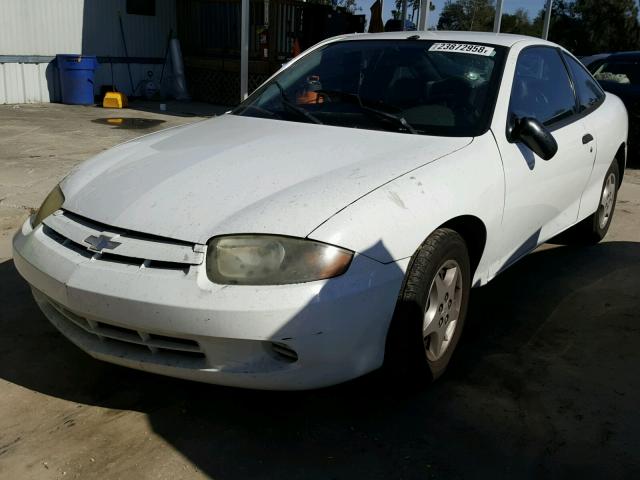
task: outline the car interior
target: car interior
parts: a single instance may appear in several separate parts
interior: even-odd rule
[[[532,49],[525,52],[519,57],[513,82],[510,106],[510,111],[518,117],[532,117],[547,125],[566,117],[572,114],[575,103],[574,93],[569,82],[569,78],[565,68],[557,52],[549,49]]]
[[[308,89],[345,92],[359,96],[363,103],[381,108],[392,113],[401,113],[409,123],[448,126],[471,124],[476,121],[483,110],[487,95],[487,89],[493,61],[483,57],[476,60],[473,55],[433,52],[423,48],[380,49],[367,52],[357,51],[336,56],[327,54],[315,68],[310,70],[307,79],[313,77],[313,84],[302,82],[295,86],[296,98],[308,106]],[[320,95],[316,103],[324,103],[335,99]],[[324,105],[319,111],[325,110],[328,105]],[[341,67],[336,69],[336,59]],[[452,54],[460,58],[451,59]]]

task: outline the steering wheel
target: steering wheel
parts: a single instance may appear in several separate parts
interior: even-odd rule
[[[329,103],[333,102],[332,96],[330,91],[326,91],[320,90],[319,91],[315,91],[316,95],[316,103]]]

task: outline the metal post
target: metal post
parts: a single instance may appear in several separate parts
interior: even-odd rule
[[[406,31],[406,27],[407,9],[407,0],[403,0],[402,3],[401,13],[402,31]]]
[[[241,0],[241,37],[240,48],[241,52],[240,67],[240,88],[241,100],[247,99],[248,93],[248,64],[249,42],[249,14],[250,16],[249,0]]]
[[[542,38],[546,40],[548,39],[549,30],[550,26],[550,22],[552,10],[553,0],[547,0],[546,4],[546,8],[543,27]]]
[[[496,3],[494,22],[493,32],[495,33],[499,33],[500,31],[501,22],[503,6],[503,0],[497,0]]]
[[[431,0],[421,0],[420,4],[419,21],[419,25],[418,30],[422,31],[426,31],[428,28],[428,19],[430,10],[430,6]]]

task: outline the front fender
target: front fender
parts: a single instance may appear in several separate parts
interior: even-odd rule
[[[476,279],[484,283],[490,276],[489,267],[497,255],[498,244],[497,240],[504,204],[504,176],[500,155],[490,130],[485,135],[478,137],[467,147],[409,172],[371,192],[335,215],[308,235],[309,238],[345,247],[368,256],[382,263],[387,263],[410,257],[430,233],[451,219],[464,215],[471,215],[481,219],[487,230],[486,246],[476,272]]]

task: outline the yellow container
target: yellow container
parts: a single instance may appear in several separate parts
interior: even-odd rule
[[[128,105],[128,101],[127,97],[124,93],[118,92],[107,92],[104,97],[103,102],[103,108],[126,108]]]

